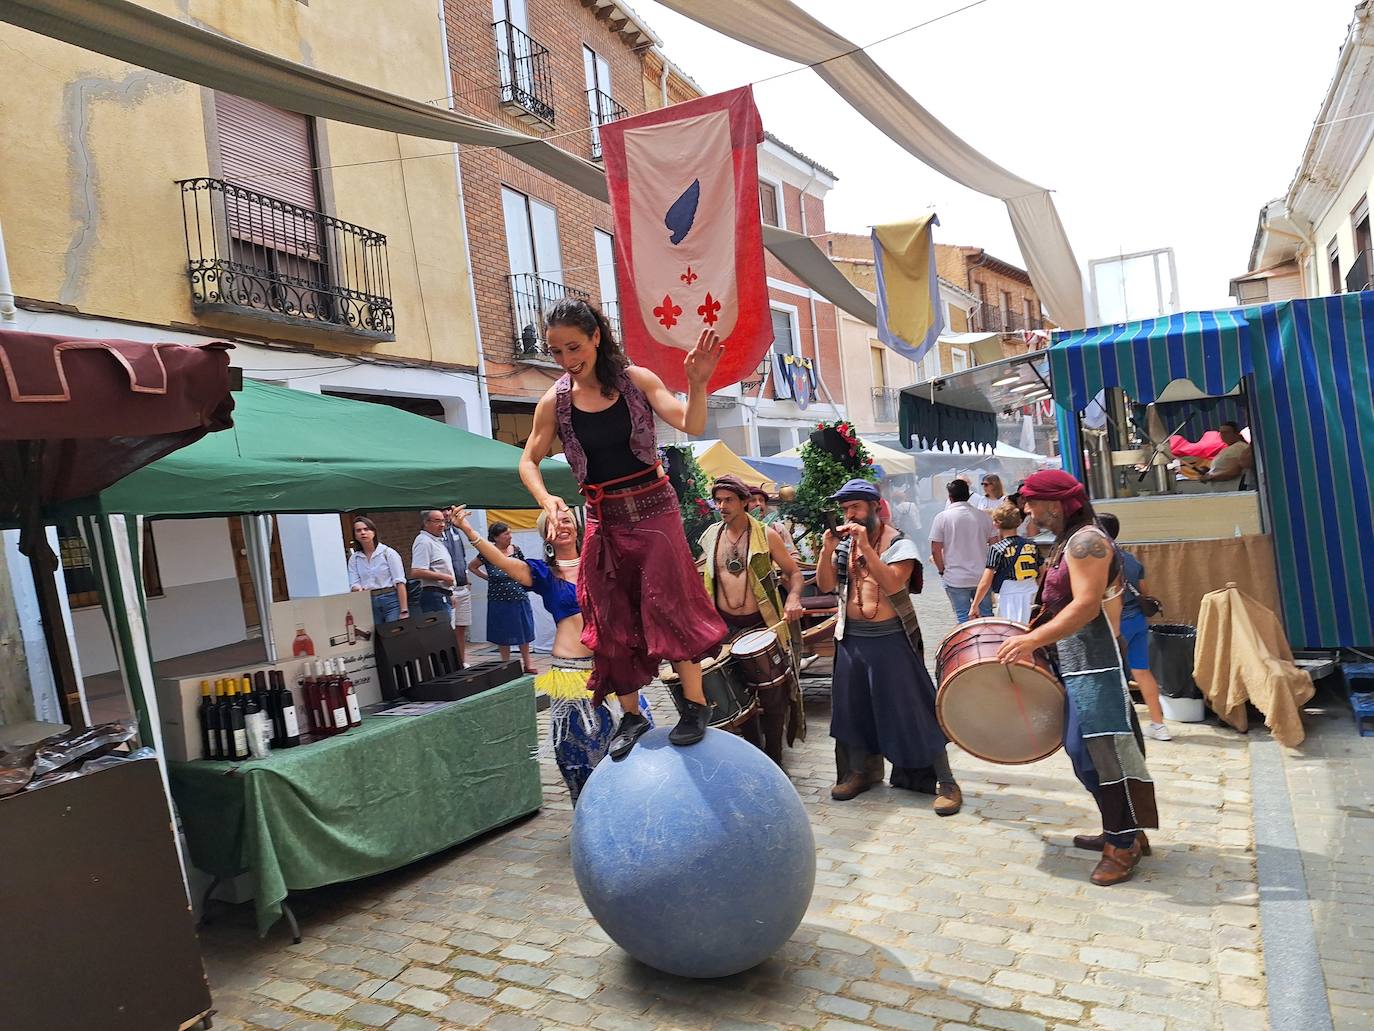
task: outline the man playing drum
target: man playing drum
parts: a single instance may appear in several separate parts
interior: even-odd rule
[[[936,794],[934,809],[941,817],[958,813],[963,801],[946,756],[946,739],[935,713],[936,692],[925,666],[920,632],[908,591],[918,557],[916,544],[878,516],[880,496],[872,482],[854,478],[830,499],[840,504],[846,523],[825,533],[817,566],[817,586],[823,591],[837,593],[841,599],[835,633],[837,645],[833,671],[831,735],[836,741],[837,783],[830,795],[840,801],[854,798],[881,779],[883,757],[893,764],[891,785]]]
[[[997,657],[1007,664],[1052,645],[1056,646],[1058,671],[1068,696],[1063,745],[1082,784],[1093,796],[1102,817],[1102,834],[1075,836],[1075,847],[1103,853],[1089,879],[1103,887],[1129,880],[1149,844],[1143,829],[1159,827],[1154,787],[1145,764],[1144,747],[1107,606],[1120,596],[1120,562],[1111,539],[1099,525],[1082,483],[1058,469],[1036,472],[1022,484],[1021,495],[1038,525],[1056,534],[1056,543],[1042,577],[1041,608],[1029,633],[1007,639]]]
[[[804,577],[780,535],[769,530],[747,510],[750,488],[736,476],[726,475],[715,480],[711,495],[724,521],[710,525],[700,538],[704,561],[704,586],[733,637],[749,630],[775,628],[782,622],[794,623],[802,617],[801,595]],[[759,690],[759,713],[737,729],[741,736],[762,750],[781,767],[784,730],[789,744],[806,734],[798,680],[792,678],[790,684]],[[777,639],[791,661],[792,638],[785,628],[778,628]],[[784,601],[774,566],[780,571],[788,591]]]

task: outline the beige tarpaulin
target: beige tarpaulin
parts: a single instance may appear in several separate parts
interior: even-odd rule
[[[1262,605],[1274,610],[1279,608],[1278,588],[1271,539],[1266,535],[1253,535],[1194,541],[1175,541],[1146,544],[1127,543],[1123,545],[1143,563],[1149,593],[1161,599],[1165,606],[1164,621],[1196,625],[1204,596],[1233,582]],[[1099,511],[1107,506],[1102,501]]]
[[[0,20],[144,68],[296,112],[400,134],[467,145],[503,148],[519,160],[600,201],[609,199],[603,168],[541,139],[295,63],[124,0],[3,0],[0,4]],[[865,323],[876,326],[876,307],[843,276],[809,237],[764,225],[764,246],[812,289]]]
[[[1293,655],[1282,626],[1274,612],[1231,584],[1204,597],[1199,618],[1193,675],[1210,707],[1227,723],[1239,731],[1248,730],[1247,701],[1255,705],[1264,715],[1266,724],[1280,744],[1294,748],[1306,738],[1300,709],[1316,692],[1309,674],[1293,664]]]
[[[814,72],[879,130],[927,165],[968,188],[1005,201],[1021,252],[1035,289],[1051,317],[1062,327],[1075,328],[1085,325],[1082,275],[1049,191],[998,166],[952,132],[898,85],[869,55],[788,0],[660,0],[668,8],[743,43],[791,61],[814,66]]]

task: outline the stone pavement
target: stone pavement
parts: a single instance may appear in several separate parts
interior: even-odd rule
[[[1374,1026],[1374,808],[1374,737],[1359,738],[1348,710],[1337,708],[1325,715],[1307,715],[1308,738],[1299,749],[1284,749],[1283,759],[1298,844],[1332,1024],[1335,1031],[1367,1031]]]
[[[880,787],[847,804],[829,800],[833,771],[825,700],[810,705],[811,738],[788,756],[788,770],[809,811],[817,843],[818,874],[813,904],[797,933],[777,956],[754,970],[715,982],[691,982],[639,966],[607,940],[582,905],[567,864],[571,808],[554,766],[544,765],[545,808],[532,818],[391,874],[311,892],[295,899],[305,940],[293,947],[280,925],[263,942],[254,937],[249,907],[219,911],[201,938],[221,1028],[357,1029],[522,1031],[535,1028],[658,1029],[800,1028],[842,1031],[868,1026],[903,1031],[1098,1027],[1134,1031],[1247,1030],[1267,1027],[1250,818],[1249,762],[1245,738],[1207,726],[1179,726],[1176,742],[1152,747],[1150,756],[1166,826],[1133,883],[1104,890],[1087,883],[1094,857],[1069,847],[1073,832],[1096,829],[1094,809],[1062,754],[1028,767],[997,767],[951,751],[967,799],[962,815],[939,820],[926,797]],[[923,619],[933,640],[950,621],[942,596],[922,598]],[[1333,994],[1370,988],[1351,964]],[[1333,867],[1330,883],[1361,860],[1352,854]],[[672,711],[661,690],[650,697],[660,717]]]

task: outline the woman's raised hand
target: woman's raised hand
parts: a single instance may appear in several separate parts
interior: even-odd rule
[[[705,386],[715,371],[723,355],[724,344],[712,329],[704,329],[695,346],[684,358],[684,371],[689,382],[698,386]]]

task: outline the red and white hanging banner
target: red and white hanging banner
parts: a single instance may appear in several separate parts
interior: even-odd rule
[[[631,360],[656,372],[671,390],[687,390],[682,358],[706,328],[713,329],[725,344],[723,357],[707,388],[714,391],[749,377],[772,344],[773,332],[768,302],[758,196],[757,151],[764,132],[749,86],[606,124],[599,129],[613,215],[617,283],[625,348]]]

